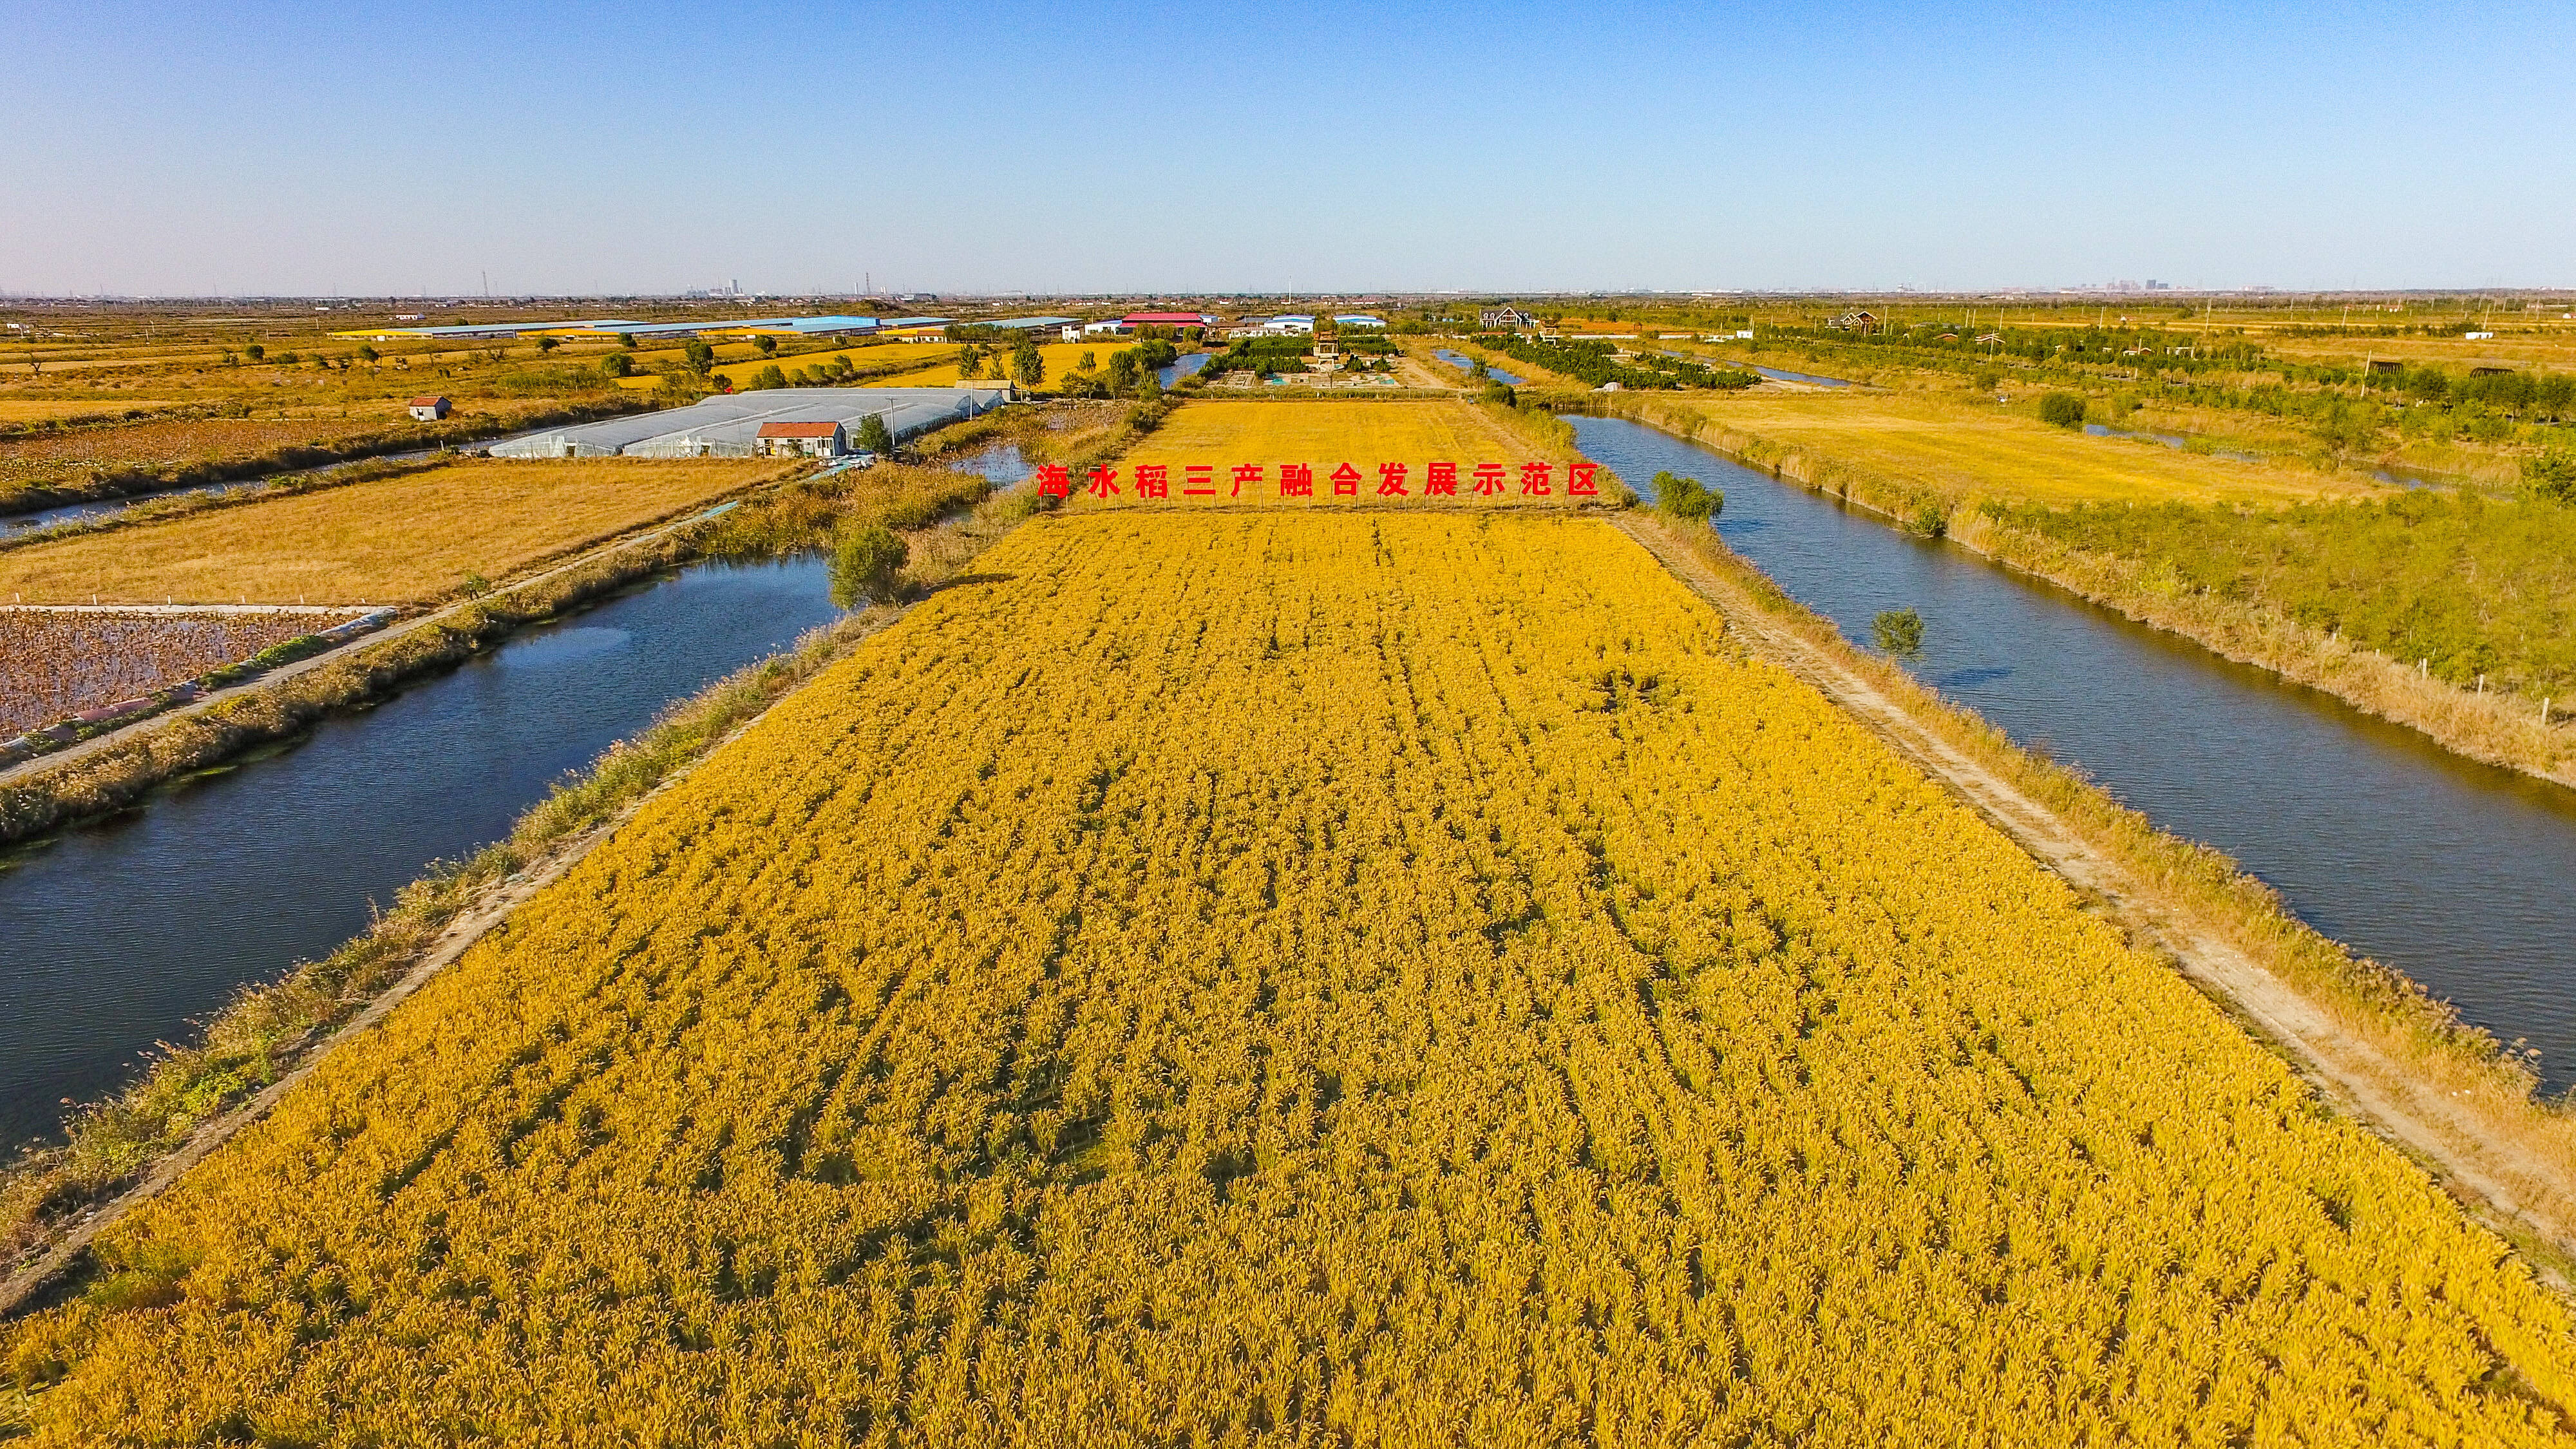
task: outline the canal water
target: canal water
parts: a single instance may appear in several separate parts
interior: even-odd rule
[[[1913,606],[1925,620],[1923,651],[1908,667],[1944,695],[2090,777],[2169,832],[2216,846],[2280,892],[2292,910],[2316,929],[2406,973],[2502,1039],[2538,1047],[2545,1091],[2576,1085],[2576,817],[2576,791],[2461,759],[2413,732],[2135,622],[1946,541],[1915,539],[1882,520],[1631,421],[1573,417],[1583,451],[1635,484],[1663,469],[1696,477],[1726,494],[1715,528],[1730,547],[1865,648],[1878,610]]]
[[[245,985],[273,980],[299,961],[320,958],[368,926],[369,915],[434,860],[460,858],[507,833],[515,818],[565,776],[646,727],[663,708],[835,618],[826,563],[809,558],[745,565],[705,562],[637,585],[410,687],[368,710],[326,720],[286,747],[168,787],[119,816],[0,854],[0,1157],[56,1133],[69,1101],[94,1102],[130,1082],[154,1041],[185,1042]],[[975,452],[959,466],[1009,486],[1032,471],[1014,444]]]
[[[1477,359],[1448,349],[1434,349],[1434,355],[1447,363],[1472,372]],[[1487,375],[1494,380],[1513,386],[1523,385],[1525,379],[1488,364]]]

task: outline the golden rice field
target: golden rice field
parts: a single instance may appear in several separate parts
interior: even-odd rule
[[[2083,912],[2069,890],[1790,675],[1736,655],[1715,616],[1606,523],[1564,513],[1043,516],[707,761],[234,1142],[104,1238],[98,1287],[4,1331],[31,1441],[1032,1444],[2568,1444],[2576,1365],[2568,1310],[2402,1157],[2338,1118],[2180,979]]]
[[[791,466],[772,461],[599,459],[560,461],[465,461],[398,476],[223,508],[0,552],[0,602],[386,603],[439,596],[459,587],[469,573],[496,581],[545,558],[778,475]]]
[[[1581,456],[1542,425],[1519,426],[1490,408],[1449,400],[1359,402],[1194,400],[1184,404],[1120,460],[1117,497],[1101,501],[1083,493],[1085,479],[1072,480],[1082,504],[1096,506],[1139,502],[1134,486],[1139,467],[1164,467],[1172,504],[1183,502],[1191,465],[1206,465],[1214,503],[1279,502],[1283,468],[1294,464],[1310,470],[1314,502],[1336,502],[1333,475],[1346,464],[1358,475],[1344,503],[1567,503],[1568,466]],[[1456,494],[1437,498],[1426,493],[1432,463],[1455,464]],[[1524,493],[1521,466],[1534,461],[1549,464],[1546,495]],[[1403,495],[1388,494],[1381,464],[1404,464]],[[1477,466],[1496,465],[1503,471],[1488,478],[1493,491],[1478,494]],[[1237,465],[1260,467],[1262,474],[1237,488],[1232,471]],[[1616,496],[1614,477],[1602,469],[1594,479],[1601,496]]]
[[[720,364],[711,369],[711,375],[727,378],[739,389],[764,368],[775,364],[787,373],[830,364],[836,355],[847,356],[855,369],[864,370],[887,366],[918,356],[926,362],[954,358],[954,347],[893,344],[879,344],[796,354],[788,357],[763,357],[756,354],[739,361]],[[880,380],[871,385],[898,385],[889,380]]]
[[[1722,396],[1657,397],[1644,404],[1665,415],[1678,414],[1814,454],[1961,500],[1984,498],[2052,504],[2165,501],[2275,505],[2326,498],[2364,496],[2382,491],[2347,476],[2192,453],[2146,441],[2099,437],[2047,425],[2026,416],[1925,395],[1842,390],[1794,393],[1768,390]]]
[[[155,409],[175,405],[167,399],[0,397],[0,425],[18,425],[121,415],[127,411]]]
[[[1076,343],[1045,343],[1038,346],[1045,369],[1046,385],[1053,384],[1076,372],[1080,358],[1086,353],[1094,355],[1096,370],[1105,371],[1114,352],[1126,351],[1135,344],[1104,341]],[[897,387],[944,386],[959,382],[958,348],[945,348],[936,354],[940,359],[937,364],[871,381],[867,386]],[[988,342],[983,374],[984,380],[998,380],[1009,364],[1010,349],[1005,343],[997,356]]]

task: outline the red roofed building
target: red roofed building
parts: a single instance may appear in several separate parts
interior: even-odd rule
[[[451,401],[443,396],[424,396],[411,399],[407,405],[409,414],[413,419],[421,421],[436,421],[445,419],[451,411]]]
[[[838,457],[849,451],[844,424],[834,421],[775,421],[762,424],[756,433],[756,450],[760,456]]]

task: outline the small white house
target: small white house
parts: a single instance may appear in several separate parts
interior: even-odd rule
[[[412,398],[407,405],[409,416],[416,421],[433,422],[443,420],[449,416],[452,410],[451,400],[443,396],[426,396]]]
[[[756,452],[761,456],[841,457],[851,451],[845,425],[838,421],[774,421],[761,424],[755,439]]]

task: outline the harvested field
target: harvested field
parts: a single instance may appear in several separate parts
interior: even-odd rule
[[[120,417],[130,411],[159,409],[176,405],[167,399],[120,398],[61,399],[53,398],[0,398],[0,427],[81,419]]]
[[[195,677],[339,622],[335,617],[307,613],[188,615],[0,609],[0,739]]]
[[[796,464],[760,460],[600,461],[472,461],[0,552],[0,602],[161,602],[378,603],[431,598],[455,591],[471,573],[495,582],[543,559],[790,471]]]

